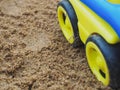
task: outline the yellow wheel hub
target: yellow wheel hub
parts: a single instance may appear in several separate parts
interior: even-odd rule
[[[88,42],[86,48],[86,52],[88,63],[93,73],[94,75],[95,73],[95,75],[99,81],[101,81],[104,85],[108,86],[106,85],[109,85],[110,80],[109,79],[109,73],[107,65],[104,57],[101,52],[97,46],[97,45],[92,42]]]
[[[68,42],[72,44],[74,41],[74,34],[72,26],[68,15],[64,8],[61,6],[59,6],[58,9],[58,18],[60,26],[64,35],[68,41]]]

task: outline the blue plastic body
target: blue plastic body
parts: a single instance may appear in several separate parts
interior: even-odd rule
[[[119,37],[120,37],[120,4],[112,4],[106,0],[79,0],[82,2],[86,5],[98,15],[111,25]]]

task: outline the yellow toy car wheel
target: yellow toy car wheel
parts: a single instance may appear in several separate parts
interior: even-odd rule
[[[102,82],[104,85],[108,86],[110,83],[110,79],[109,70],[107,65],[106,60],[101,49],[106,49],[103,47],[104,48],[99,48],[99,44],[98,46],[99,43],[95,42],[94,38],[90,37],[87,42],[86,45],[86,54],[88,62],[89,65],[91,70],[95,76],[96,76],[98,80]],[[96,38],[97,38],[97,36],[93,36]]]
[[[108,85],[113,88],[116,89],[120,88],[120,64],[119,66],[120,62],[120,54],[119,56],[120,48],[120,43],[112,44],[107,43],[104,38],[103,38],[99,35],[91,35],[86,42],[86,54],[88,62],[89,65],[91,70],[95,76],[96,76],[98,80],[102,82],[104,85],[108,86]]]
[[[78,47],[79,46],[81,41],[80,40],[78,30],[77,22],[78,22],[76,14],[73,8],[72,7],[72,6],[68,0],[61,0],[63,1],[59,2],[57,10],[58,16],[58,20],[63,33],[68,42],[74,46],[72,47]]]

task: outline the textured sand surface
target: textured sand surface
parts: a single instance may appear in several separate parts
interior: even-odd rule
[[[85,55],[84,47],[81,47],[77,49],[72,48],[72,47],[65,39],[58,25],[56,11],[58,0],[0,0],[0,90],[112,90],[108,87],[104,87],[100,82],[98,82],[88,67],[87,62]]]

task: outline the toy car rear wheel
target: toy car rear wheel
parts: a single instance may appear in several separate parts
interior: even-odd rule
[[[63,1],[59,2],[57,10],[58,16],[58,20],[63,33],[68,42],[74,46],[72,47],[77,47],[81,45],[81,41],[79,37],[79,35],[77,23],[78,22],[76,14],[72,6],[68,0],[61,0]]]
[[[118,44],[112,45],[107,43],[101,36],[97,35],[93,35],[89,37],[86,43],[86,54],[88,62],[89,65],[91,70],[95,76],[96,76],[98,80],[102,82],[105,86],[109,86],[108,85],[112,87],[113,88],[120,88],[120,77],[119,79],[120,73],[120,57],[119,53],[120,49],[120,44]]]

